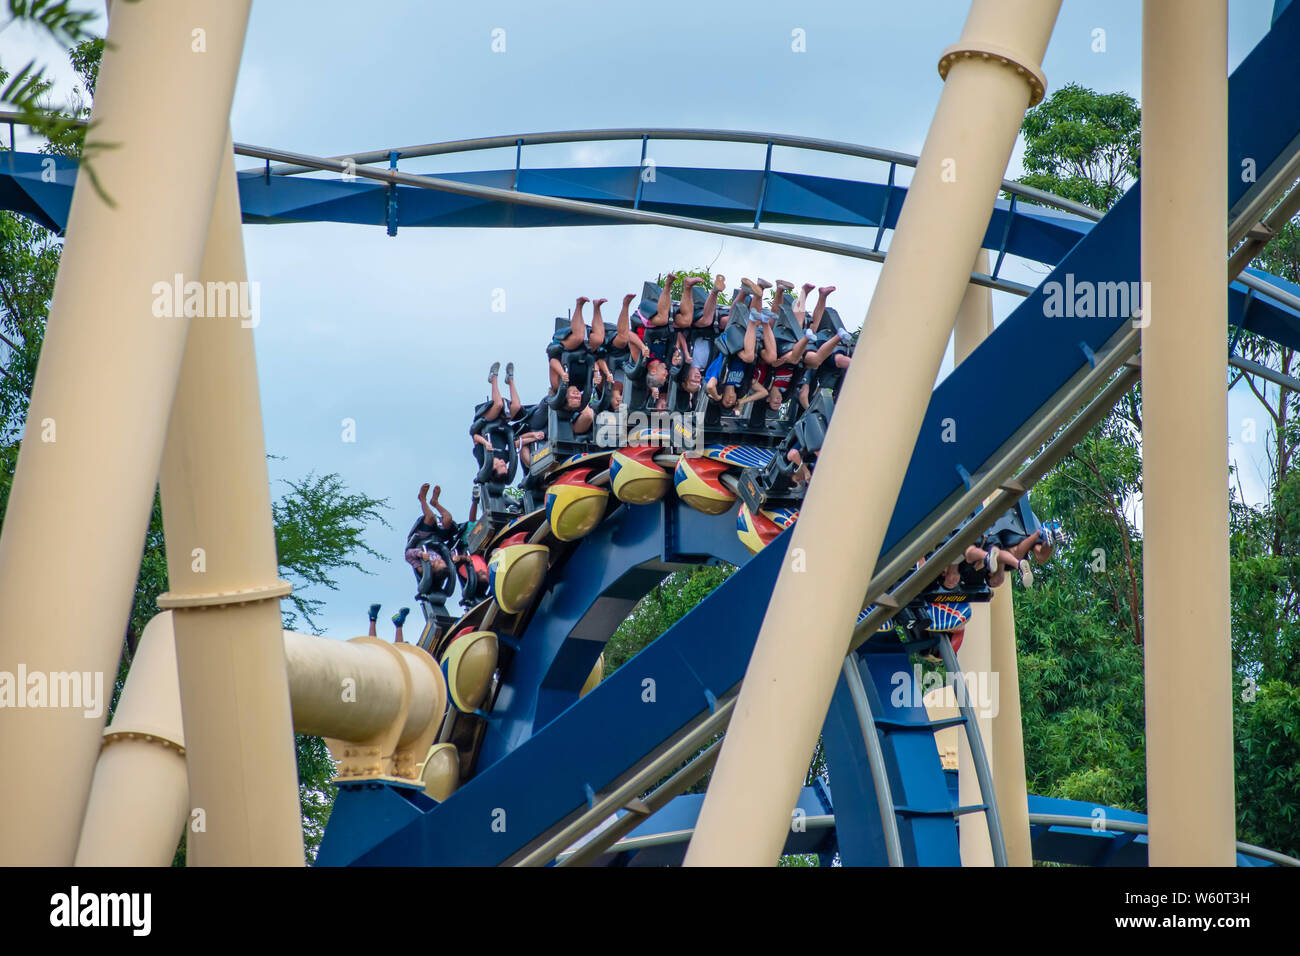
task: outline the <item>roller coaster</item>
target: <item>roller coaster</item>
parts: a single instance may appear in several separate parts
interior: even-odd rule
[[[508,438],[509,479],[480,476],[477,519],[464,527],[456,546],[432,544],[449,569],[460,562],[461,610],[449,610],[456,576],[424,575],[416,595],[426,620],[416,646],[439,663],[447,697],[424,759],[405,774],[345,759],[317,865],[673,865],[681,863],[705,796],[688,792],[715,767],[807,488],[792,479],[783,456],[792,440],[814,455],[833,421],[835,402],[829,390],[769,411],[759,402],[737,416],[703,402],[696,425],[648,424],[610,448],[549,412],[547,432],[523,469]],[[912,654],[932,648],[948,676],[960,671],[948,629],[929,619],[919,630],[898,627],[909,612],[940,600],[921,565],[949,566],[1084,436],[1140,378],[1141,334],[1130,309],[1071,323],[1043,321],[1053,284],[1139,285],[1140,181],[1107,213],[1005,181],[981,242],[994,266],[970,274],[972,285],[1021,295],[1024,301],[933,390],[858,618],[822,733],[826,771],[801,791],[784,852],[816,854],[823,865],[957,866],[961,816],[984,814],[995,864],[1007,864],[999,808],[973,705],[956,679],[957,713],[937,718],[915,685]],[[918,158],[885,150],[791,136],[692,129],[617,129],[528,134],[367,151],[330,159],[235,143],[234,154],[260,161],[236,177],[243,223],[339,222],[387,228],[536,228],[617,223],[661,225],[887,262],[886,231],[897,227],[909,190],[894,179]],[[1228,326],[1300,348],[1300,286],[1244,266],[1295,209],[1273,201],[1300,173],[1300,10],[1286,9],[1228,82],[1230,155],[1253,157],[1261,174],[1255,183],[1229,175]],[[1031,795],[1028,805],[1034,859],[1097,866],[1144,865],[1147,860],[1146,817],[1129,811]],[[642,597],[671,572],[702,563],[736,566],[725,582],[625,666],[603,674],[604,645]],[[57,232],[67,227],[77,166],[71,159],[12,151],[0,159],[0,205]],[[761,170],[662,166],[645,176],[648,143],[671,140],[754,144],[766,150]],[[528,168],[525,146],[639,140],[643,161],[634,167]],[[780,172],[772,166],[777,146],[869,160],[880,175],[859,180]],[[398,170],[402,161],[514,147],[514,167],[432,175]],[[980,383],[1016,367],[1018,403],[990,405],[952,437],[942,427]],[[936,735],[954,728],[967,736],[981,799],[961,804],[955,769],[936,746]],[[861,226],[875,237],[861,246],[774,230],[770,226]],[[1007,256],[1043,265],[1050,273],[1034,288],[1001,276]],[[1300,865],[1282,854],[1238,843],[1238,865]],[[1230,363],[1295,389],[1300,383],[1231,354]],[[783,312],[774,321],[787,343],[801,331]],[[952,594],[953,604],[989,599],[977,590]],[[836,334],[845,323],[828,309]],[[666,407],[678,406],[674,381]],[[332,739],[337,757],[349,740]]]

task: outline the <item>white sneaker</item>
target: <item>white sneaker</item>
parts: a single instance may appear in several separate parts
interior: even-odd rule
[[[1022,583],[1027,588],[1033,588],[1034,575],[1031,564],[1028,559],[1021,559],[1018,565]]]

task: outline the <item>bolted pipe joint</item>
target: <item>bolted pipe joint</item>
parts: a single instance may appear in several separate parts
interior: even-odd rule
[[[1000,45],[986,42],[972,43],[963,41],[944,49],[938,64],[938,71],[942,79],[946,80],[950,70],[955,63],[964,60],[978,59],[985,62],[992,62],[1012,70],[1025,81],[1029,90],[1029,107],[1036,106],[1044,98],[1047,81],[1041,68],[1028,61],[1026,57]]]
[[[324,737],[333,757],[340,763],[337,781],[392,780],[420,782],[422,763],[441,726],[447,703],[446,681],[434,658],[414,644],[390,644],[377,638],[360,637],[344,642],[286,631],[284,636],[295,731]]]

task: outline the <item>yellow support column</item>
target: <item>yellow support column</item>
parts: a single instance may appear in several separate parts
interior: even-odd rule
[[[1226,293],[1223,261],[1227,227],[1227,0],[1201,0],[1193,12],[1177,0],[1144,0],[1143,11],[1142,101],[1142,280],[1151,293],[1142,334],[1143,432],[1143,498],[1147,780],[1151,866],[1233,865],[1235,836],[1229,596],[1226,356]]]
[[[246,275],[233,157],[228,146],[217,188],[201,273],[205,287],[225,289],[228,297],[223,313],[195,320],[189,334],[167,434],[160,479],[171,591],[159,598],[159,607],[173,609],[191,805],[186,861],[192,865],[302,865],[304,860],[293,731],[279,601],[290,589],[278,574],[252,327],[258,317],[241,315],[228,301],[258,301],[251,289],[242,297]]]
[[[782,850],[799,790],[840,671],[853,623],[860,608],[958,310],[1026,109],[1041,98],[1045,84],[1039,65],[1059,8],[1059,0],[974,0],[959,42],[943,54],[939,71],[947,78],[823,450],[771,600],[686,860],[691,865],[774,865]]]
[[[1010,580],[995,590],[990,605],[991,667],[997,681],[995,688],[997,711],[992,720],[992,751],[998,757],[992,768],[994,786],[1003,833],[1008,866],[1032,866],[1032,850],[1028,817],[1027,794],[1012,585]]]
[[[185,747],[171,614],[157,614],[144,628],[110,727],[105,731],[74,864],[87,867],[169,865],[175,854],[188,813]]]
[[[170,315],[155,286],[199,269],[248,16],[249,0],[169,0],[165,3],[118,4],[114,9],[92,112],[93,139],[115,145],[95,156],[96,174],[115,205],[107,205],[84,175],[74,191],[63,254],[0,545],[0,671],[32,675],[83,674],[111,693],[151,508],[166,425],[187,330],[185,314]],[[5,812],[0,815],[0,864],[71,865],[96,760],[106,708],[89,718],[81,707],[6,708],[0,724],[0,748],[6,772]],[[203,53],[195,51],[200,29]]]
[[[982,743],[992,769],[995,751],[991,715],[980,707],[979,688],[991,679],[990,605],[973,603],[971,620],[966,627],[962,644],[957,656],[963,679],[969,674],[973,679],[968,685],[970,700],[977,713]],[[969,283],[957,313],[954,328],[954,365],[960,365],[993,330],[991,290]],[[961,861],[963,866],[994,866],[993,853],[986,815],[981,812],[964,814],[958,820]],[[984,802],[974,767],[967,733],[959,731],[956,735],[958,743],[959,804],[965,806],[976,805]],[[982,249],[976,255],[973,269],[985,274],[989,271],[988,253]]]

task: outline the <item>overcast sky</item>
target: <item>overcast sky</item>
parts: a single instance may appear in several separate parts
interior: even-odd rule
[[[333,155],[471,137],[602,127],[698,127],[796,134],[919,153],[942,86],[935,67],[941,50],[958,39],[968,4],[959,0],[820,0],[816,3],[660,2],[648,6],[555,0],[466,3],[256,0],[231,117],[235,140],[310,154]],[[308,590],[328,603],[319,622],[332,637],[364,633],[366,605],[382,602],[383,618],[409,605],[418,631],[412,574],[400,557],[405,532],[418,512],[415,491],[424,480],[442,483],[445,503],[459,521],[467,517],[473,463],[467,431],[473,403],[484,399],[489,362],[515,360],[524,401],[535,401],[545,389],[544,348],[554,316],[564,314],[578,294],[616,299],[669,268],[711,266],[734,282],[742,275],[836,284],[833,300],[851,328],[861,323],[880,269],[873,264],[758,242],[641,226],[498,230],[403,229],[392,239],[380,227],[312,224],[244,227],[249,276],[262,286],[257,348],[268,452],[275,495],[288,477],[337,471],[352,488],[389,501],[390,528],[372,527],[367,540],[391,562],[366,561],[369,574],[343,573],[338,591]],[[1051,90],[1069,82],[1140,97],[1140,4],[1132,0],[1066,0],[1043,65]],[[636,164],[639,142],[525,148],[524,166]],[[651,143],[655,162],[762,168],[762,146]],[[18,25],[0,31],[0,64],[43,58],[66,91],[74,79],[61,50]],[[1273,0],[1231,0],[1229,63],[1234,68],[1268,29]],[[1240,444],[1241,420],[1261,413],[1243,385],[1229,399],[1234,454],[1240,453],[1247,498],[1263,493],[1262,443]],[[773,168],[848,177],[882,176],[869,162],[777,149]],[[402,164],[414,172],[514,166],[513,150]],[[866,244],[875,238],[859,231],[803,229],[806,233]],[[1003,274],[1036,283],[1044,270],[1011,263]],[[1020,300],[994,294],[999,319]],[[356,420],[356,442],[343,442],[343,419]],[[806,53],[791,51],[795,29],[805,32]],[[504,52],[493,52],[493,30],[504,30]],[[491,310],[497,289],[504,290],[506,311]],[[1105,52],[1094,52],[1096,29],[1104,30]],[[1018,144],[1008,177],[1020,174]]]

